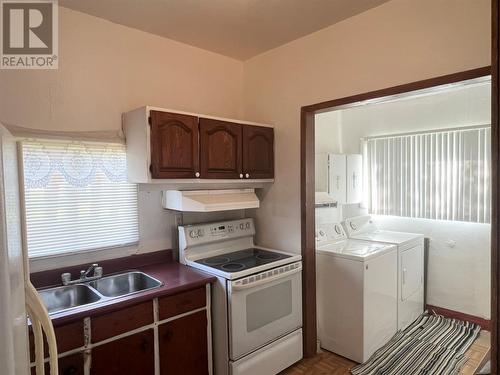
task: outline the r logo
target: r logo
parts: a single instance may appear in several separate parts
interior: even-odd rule
[[[2,51],[2,68],[20,68],[24,69],[35,68],[52,68],[57,67],[57,2],[52,0],[27,0],[29,1],[0,0],[2,15],[1,19],[2,23]]]
[[[3,3],[3,54],[52,54],[52,4],[48,3],[21,3]]]

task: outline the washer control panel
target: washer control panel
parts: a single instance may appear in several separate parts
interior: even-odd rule
[[[255,233],[253,219],[249,218],[236,220],[212,223],[187,225],[179,227],[180,236],[184,236],[186,239],[186,243],[193,245],[203,243],[214,242],[223,239],[228,239],[249,236],[253,236]]]
[[[316,227],[316,241],[318,245],[328,242],[334,242],[344,240],[348,238],[341,224],[339,223],[329,223],[327,224],[318,224]]]

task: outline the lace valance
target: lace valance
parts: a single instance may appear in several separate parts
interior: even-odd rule
[[[70,185],[83,188],[88,186],[94,182],[96,178],[105,178],[111,182],[121,183],[127,181],[126,170],[126,159],[125,146],[120,144],[44,141],[28,140],[22,142],[24,164],[24,181],[26,190],[46,187],[53,178],[62,178]]]

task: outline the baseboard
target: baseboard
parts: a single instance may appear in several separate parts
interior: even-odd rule
[[[491,331],[491,320],[489,320],[479,317],[448,309],[431,305],[426,305],[426,309],[430,312],[434,312],[437,314],[442,315],[449,318],[453,318],[475,323],[481,326],[483,330]]]

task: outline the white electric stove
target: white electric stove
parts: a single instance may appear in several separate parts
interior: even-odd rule
[[[276,374],[302,358],[302,292],[301,273],[302,267],[300,255],[259,247],[254,244],[255,227],[252,219],[246,218],[238,220],[182,226],[179,227],[179,259],[182,263],[212,274],[217,277],[217,282],[212,289],[212,310],[214,369],[216,375],[225,375]]]

